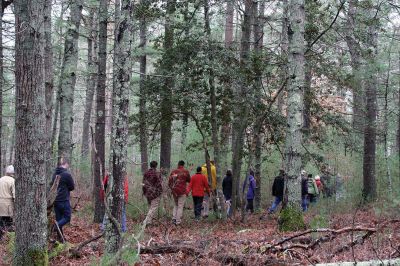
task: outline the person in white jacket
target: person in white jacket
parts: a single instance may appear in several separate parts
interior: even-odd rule
[[[5,231],[12,226],[13,222],[14,210],[15,190],[14,168],[11,164],[6,169],[6,175],[0,178],[0,239]]]

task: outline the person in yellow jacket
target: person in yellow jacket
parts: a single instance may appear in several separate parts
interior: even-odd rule
[[[13,222],[14,210],[15,190],[14,167],[10,164],[6,169],[6,175],[0,178],[0,240],[5,230],[6,231],[12,226]]]
[[[217,187],[217,176],[215,163],[214,161],[210,161],[211,171],[211,179],[210,181],[208,178],[207,164],[203,164],[202,167],[202,174],[206,176],[210,183],[211,180],[211,182],[210,186],[211,190],[211,194],[205,194],[203,200],[203,207],[202,216],[205,218],[207,218],[209,214],[209,208],[210,200],[212,196],[213,193],[214,195]]]

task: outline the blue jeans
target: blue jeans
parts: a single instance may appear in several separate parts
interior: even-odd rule
[[[276,211],[276,209],[278,206],[282,201],[282,197],[275,196],[275,197],[274,201],[272,205],[268,211],[270,213],[272,213]]]
[[[58,226],[62,229],[62,227],[66,224],[70,222],[71,218],[71,209],[70,202],[68,201],[61,201],[57,202],[57,200],[54,204],[54,209]]]
[[[301,206],[302,204],[302,209],[303,211],[307,211],[308,205],[308,199],[307,195],[303,195],[302,197],[302,201]]]
[[[126,215],[125,202],[122,207],[122,211],[121,224],[121,230],[122,232],[126,232],[127,231],[126,220]],[[103,232],[105,229],[106,221],[108,220],[107,218],[107,214],[105,214],[103,218],[103,221],[100,227]]]

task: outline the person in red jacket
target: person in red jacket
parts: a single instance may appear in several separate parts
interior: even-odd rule
[[[124,186],[124,203],[122,209],[121,225],[121,229],[122,233],[127,231],[126,222],[126,204],[128,203],[129,195],[129,188],[128,179],[127,175],[125,175]],[[103,201],[107,192],[108,194],[108,184],[109,176],[108,174],[104,177],[103,181],[103,185],[104,189],[100,191],[100,197]],[[105,229],[106,220],[106,215],[105,213],[103,220],[103,222],[101,226],[101,230]]]
[[[210,193],[210,189],[207,178],[206,176],[202,174],[202,167],[197,167],[197,171],[195,175],[192,176],[187,190],[188,195],[191,191],[194,205],[194,208],[195,220],[199,221],[201,216],[201,211],[203,200],[205,193],[205,192],[209,194]]]
[[[172,222],[176,225],[180,225],[183,212],[183,209],[186,198],[186,189],[187,185],[190,181],[190,174],[188,170],[184,168],[184,161],[179,161],[178,168],[172,171],[169,177],[168,184],[172,192],[174,200],[173,218]]]

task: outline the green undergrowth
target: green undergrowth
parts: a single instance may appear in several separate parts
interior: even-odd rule
[[[303,214],[301,210],[299,208],[287,207],[281,211],[278,221],[279,230],[282,232],[287,232],[303,230],[306,228],[306,223],[305,225]]]

